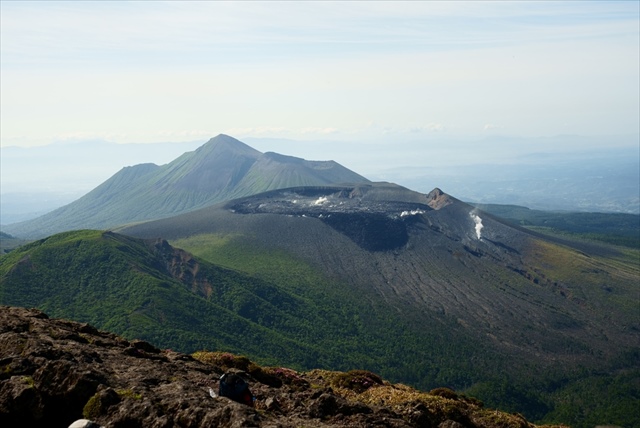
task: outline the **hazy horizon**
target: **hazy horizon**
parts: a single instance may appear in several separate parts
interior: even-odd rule
[[[553,163],[577,153],[640,147],[640,3],[632,2],[180,2],[0,2],[0,155],[2,159],[1,194],[75,191],[77,195],[94,187],[125,166],[143,162],[164,163],[224,132],[262,151],[273,151],[309,159],[332,159],[363,175],[421,185],[443,171],[434,168],[526,164],[528,155],[541,154]],[[111,158],[96,148],[102,142],[132,146]],[[41,163],[34,162],[28,151],[37,148],[47,155]],[[84,162],[64,162],[83,150],[89,151]],[[421,180],[416,171],[429,169],[431,178]]]
[[[633,143],[635,137],[608,138],[609,147],[603,148],[584,137],[572,136],[528,139],[503,137],[471,142],[491,155],[487,156],[480,151],[464,151],[459,149],[469,144],[468,140],[449,140],[447,144],[427,145],[419,140],[370,144],[347,144],[337,141],[300,141],[270,138],[245,138],[244,142],[262,152],[270,151],[311,160],[333,160],[374,181],[390,181],[424,193],[438,187],[456,197],[470,202],[516,204],[536,209],[640,213],[640,148]],[[103,141],[68,142],[28,148],[5,147],[0,162],[1,191],[0,196],[0,224],[8,224],[33,218],[80,198],[125,167],[144,163],[167,164],[186,152],[194,150],[207,141],[196,141],[177,143],[117,144]]]
[[[603,136],[639,133],[640,4],[636,2],[200,2],[51,2],[1,2],[1,146],[35,146],[57,141],[99,139],[121,143],[205,140],[221,132],[239,138],[270,137],[300,140],[326,139],[351,142],[364,142],[386,138],[473,138],[504,135],[528,138],[561,135]]]

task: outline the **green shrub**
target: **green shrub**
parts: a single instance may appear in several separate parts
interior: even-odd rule
[[[95,394],[88,400],[83,409],[83,417],[90,420],[96,418],[100,415],[102,406],[100,401],[99,394]]]
[[[117,393],[119,397],[124,398],[129,398],[138,400],[142,399],[142,395],[139,393],[134,392],[132,389],[120,389],[115,391]]]
[[[432,390],[428,393],[431,395],[438,396],[449,399],[456,400],[459,398],[458,394],[454,391],[448,388],[444,387],[440,387]]]
[[[375,385],[382,385],[383,383],[382,379],[374,373],[364,370],[352,370],[345,373],[341,373],[336,376],[333,381],[336,386],[352,390],[359,393],[363,392]]]

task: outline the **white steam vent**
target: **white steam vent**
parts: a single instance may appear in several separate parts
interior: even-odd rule
[[[473,220],[475,224],[475,231],[478,239],[481,239],[481,232],[483,228],[482,220],[476,213],[472,211],[469,215]]]
[[[314,205],[322,205],[328,201],[328,198],[324,196],[320,196],[314,203]]]
[[[412,216],[425,213],[425,211],[419,209],[415,209],[417,210],[405,211],[401,212],[400,217]]]

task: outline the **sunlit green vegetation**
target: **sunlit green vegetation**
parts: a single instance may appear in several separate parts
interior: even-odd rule
[[[427,323],[424,314],[404,312],[370,296],[366,299],[348,284],[329,280],[313,266],[284,252],[269,251],[256,245],[248,245],[241,235],[202,235],[172,242],[195,253],[199,272],[194,281],[180,280],[170,274],[169,267],[171,254],[158,250],[154,243],[107,232],[87,230],[60,234],[23,246],[0,259],[0,304],[35,307],[45,310],[50,316],[74,319],[133,338],[146,340],[158,346],[188,352],[203,350],[240,353],[261,364],[291,367],[295,369],[368,370],[394,381],[407,383],[425,390],[445,386],[479,398],[488,406],[525,414],[531,420],[572,423],[574,427],[592,426],[596,423],[635,426],[638,421],[628,412],[638,395],[638,382],[637,355],[629,354],[624,360],[609,362],[598,371],[566,366],[554,368],[529,361],[511,359],[490,348],[484,338],[469,337],[455,321],[442,316]],[[545,257],[566,258],[552,274],[556,277],[597,267],[598,259],[575,259],[575,253],[555,247],[539,249],[541,266]],[[598,282],[597,271],[584,271],[584,281]],[[613,290],[588,288],[591,292],[608,296]],[[634,266],[632,261],[623,258],[618,262],[622,268]],[[193,284],[199,284],[210,292],[205,293]],[[609,376],[622,367],[627,371]]]
[[[20,246],[25,244],[27,241],[17,238],[4,232],[0,232],[0,257],[14,249]]]

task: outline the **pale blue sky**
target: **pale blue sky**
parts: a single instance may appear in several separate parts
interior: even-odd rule
[[[638,135],[640,124],[640,2],[459,2],[125,2],[91,1],[55,2],[1,1],[0,145],[5,146],[31,146],[71,139],[102,139],[119,143],[204,140],[223,132],[239,138],[260,137],[368,142],[385,140],[457,138],[478,139],[494,135],[533,137],[573,134],[594,137],[613,135]]]

